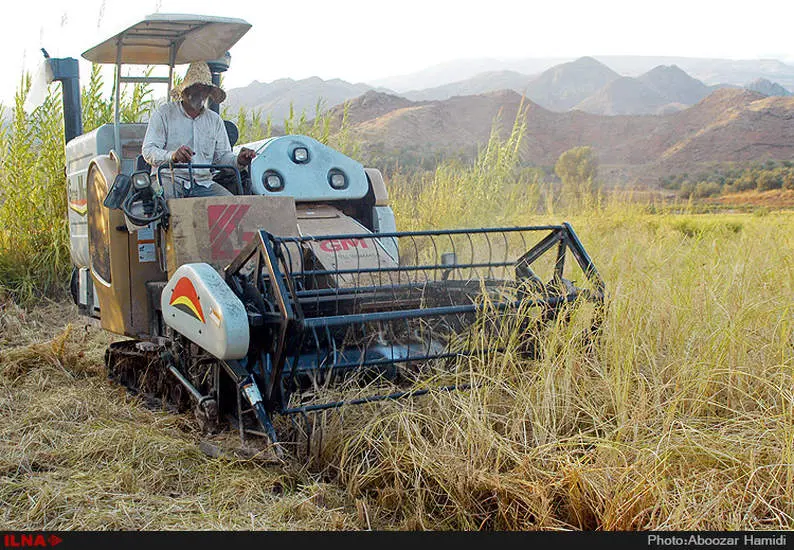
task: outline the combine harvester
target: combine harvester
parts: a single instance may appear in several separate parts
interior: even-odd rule
[[[236,196],[164,200],[161,189],[171,169],[162,166],[154,178],[140,155],[146,124],[119,123],[120,86],[129,83],[164,83],[170,91],[174,66],[207,60],[216,80],[229,67],[229,49],[251,28],[244,20],[203,16],[154,14],[82,54],[93,63],[115,64],[115,121],[83,135],[77,62],[74,58],[47,59],[47,80],[63,83],[71,256],[74,266],[70,292],[81,313],[96,320],[108,331],[130,338],[111,345],[105,356],[110,377],[131,389],[155,397],[180,410],[193,409],[204,430],[213,431],[229,423],[244,441],[263,436],[280,452],[273,415],[301,416],[350,404],[406,398],[434,391],[453,391],[467,386],[454,378],[455,359],[493,347],[481,331],[511,317],[524,330],[555,319],[566,303],[584,300],[599,306],[604,300],[603,281],[569,224],[546,226],[398,232],[381,174],[307,136],[287,135],[245,145],[258,153],[244,178],[236,167],[212,166],[217,178],[230,182]],[[168,77],[124,77],[123,65],[167,65]],[[357,390],[354,398],[333,398],[339,385]],[[236,127],[226,122],[231,144],[236,141]],[[582,288],[569,282],[578,274]],[[453,372],[448,384],[440,372]],[[196,165],[173,165],[177,168],[204,168]]]

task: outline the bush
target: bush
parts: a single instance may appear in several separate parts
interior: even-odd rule
[[[684,180],[680,185],[679,189],[679,193],[681,197],[687,198],[691,197],[693,193],[695,188],[695,184],[694,184],[688,180]]]
[[[704,198],[714,196],[720,194],[722,187],[719,183],[715,182],[699,182],[694,188],[692,195],[695,198]]]
[[[598,170],[598,162],[590,146],[573,148],[561,154],[555,166],[555,172],[562,182],[561,199],[564,205],[572,210],[586,208],[595,204],[598,192],[597,174]]]
[[[722,165],[715,165],[706,170],[690,176],[686,173],[675,175],[668,175],[660,179],[660,186],[664,189],[679,189],[679,196],[686,197],[701,198],[718,194],[714,190],[714,184],[718,185],[723,193],[739,193],[756,189],[763,191],[783,188],[788,189],[794,189],[794,169],[791,161],[783,161],[779,163],[772,160],[762,162],[744,163],[740,164],[730,163]]]
[[[794,168],[788,167],[781,174],[782,185],[784,189],[794,189]]]

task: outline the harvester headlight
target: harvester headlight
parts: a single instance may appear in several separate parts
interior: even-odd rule
[[[151,186],[151,182],[149,173],[144,171],[140,171],[142,172],[137,172],[132,175],[132,182],[134,190],[140,191],[145,189]]]
[[[276,192],[284,190],[284,181],[281,175],[275,171],[269,170],[263,174],[262,179],[264,185],[267,190],[271,192]]]
[[[348,183],[346,177],[344,173],[337,169],[332,169],[329,173],[328,179],[331,187],[337,190],[341,190],[346,188]]]
[[[302,164],[308,162],[309,158],[309,154],[308,150],[304,147],[298,147],[293,150],[292,158],[295,163]]]

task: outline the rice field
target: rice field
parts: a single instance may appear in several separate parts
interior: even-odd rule
[[[435,394],[412,400],[344,408],[318,416],[311,456],[302,455],[299,433],[283,463],[228,452],[212,458],[200,450],[201,437],[193,417],[153,409],[106,379],[102,355],[114,337],[84,322],[63,295],[70,268],[63,173],[62,117],[57,91],[31,116],[22,109],[29,82],[23,77],[12,112],[12,124],[0,134],[0,468],[0,523],[10,530],[137,529],[446,530],[623,529],[794,529],[794,313],[794,212],[771,211],[788,203],[765,199],[739,213],[693,214],[697,205],[637,204],[637,197],[602,196],[592,180],[551,185],[540,177],[542,170],[520,166],[520,151],[525,129],[517,123],[504,141],[495,133],[471,166],[449,161],[424,174],[394,172],[388,185],[400,230],[571,222],[605,281],[608,297],[599,339],[589,346],[580,336],[587,317],[574,310],[570,324],[553,325],[543,336],[540,357],[528,359],[514,343],[503,352],[487,351],[459,362],[457,370],[474,383],[470,391]],[[85,131],[107,121],[110,110],[97,70],[83,91]],[[325,122],[311,126],[301,118],[294,131],[314,132],[355,157],[356,142],[343,131],[333,139]],[[124,101],[124,120],[138,120],[152,102],[142,87]],[[735,209],[742,198],[729,197],[722,205]],[[255,116],[247,133],[263,131]]]
[[[44,300],[23,308],[5,296],[0,305],[0,522],[8,529],[520,529],[791,529],[794,525],[794,312],[794,213],[680,215],[647,213],[649,209],[618,203],[569,219],[605,280],[609,295],[600,338],[594,346],[582,345],[576,312],[571,323],[552,327],[544,339],[542,356],[531,361],[514,349],[472,357],[459,365],[477,384],[473,390],[406,401],[346,408],[317,418],[323,436],[314,440],[312,457],[290,456],[281,464],[229,455],[213,458],[201,452],[194,418],[152,409],[105,378],[102,353],[112,337],[80,321],[70,303]],[[561,222],[560,215],[514,216],[514,224]]]

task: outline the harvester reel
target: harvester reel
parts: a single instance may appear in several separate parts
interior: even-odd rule
[[[572,305],[587,301],[599,307],[604,298],[603,282],[569,224],[558,226],[426,231],[404,233],[282,237],[259,231],[250,244],[225,270],[226,282],[243,303],[250,321],[250,347],[246,358],[228,365],[238,380],[251,379],[258,385],[265,414],[257,414],[267,436],[276,441],[269,415],[302,416],[308,425],[307,415],[347,405],[418,396],[434,390],[415,386],[426,375],[441,375],[439,380],[453,382],[436,390],[451,391],[468,387],[454,367],[462,356],[503,352],[501,346],[516,342],[511,330],[520,330],[525,339],[516,350],[537,356],[541,336],[552,321],[569,319]],[[366,396],[324,402],[321,397],[340,393],[325,391],[342,383],[344,391],[358,386]],[[581,288],[565,276],[570,269],[579,269],[586,286]],[[398,257],[387,256],[382,245],[385,240],[397,244]],[[553,271],[546,284],[535,272]],[[566,269],[566,256],[573,256],[577,267]],[[536,262],[551,251],[557,258]],[[241,432],[259,430],[241,426]],[[522,255],[510,249],[517,244]]]

